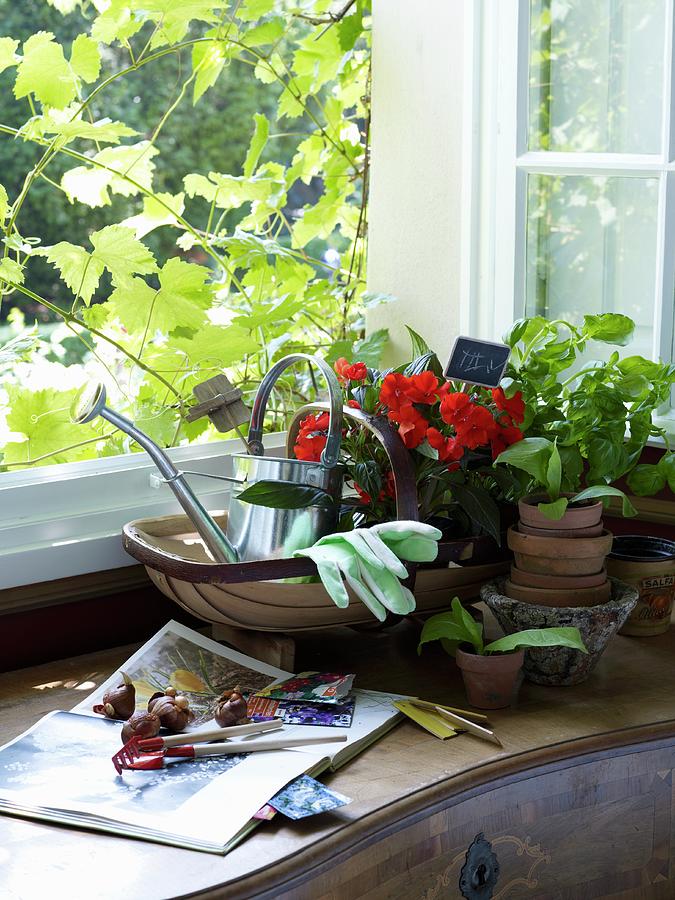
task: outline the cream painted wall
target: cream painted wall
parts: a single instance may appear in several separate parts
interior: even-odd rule
[[[369,228],[368,290],[393,294],[399,300],[371,309],[367,319],[368,331],[387,326],[392,338],[388,362],[405,360],[410,355],[405,323],[414,328],[444,360],[457,333],[466,330],[466,310],[460,326],[460,302],[462,258],[463,183],[463,101],[465,12],[463,0],[374,0],[373,23],[372,164]]]

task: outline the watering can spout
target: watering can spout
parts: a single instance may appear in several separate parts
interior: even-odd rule
[[[182,508],[202,538],[206,546],[216,561],[220,562],[233,563],[238,561],[238,555],[236,550],[188,485],[183,474],[177,469],[165,452],[128,419],[106,406],[106,391],[104,385],[97,383],[85,385],[77,394],[71,407],[71,418],[74,423],[81,424],[88,422],[100,416],[127,434],[147,452],[171,488]]]

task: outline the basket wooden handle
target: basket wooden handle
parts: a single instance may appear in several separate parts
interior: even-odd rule
[[[414,467],[409,453],[396,431],[385,417],[372,415],[346,406],[342,409],[344,417],[350,418],[369,431],[379,440],[386,452],[393,472],[396,503],[397,520],[419,521],[418,500]],[[292,456],[302,418],[314,410],[329,411],[330,405],[324,402],[317,402],[302,407],[297,412],[288,429],[287,444],[287,456]]]

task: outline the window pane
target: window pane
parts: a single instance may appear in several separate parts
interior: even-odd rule
[[[652,350],[656,259],[656,237],[658,194],[658,178],[539,175],[531,174],[528,179],[526,286],[526,314],[558,318],[580,323],[586,313],[617,312],[630,316],[636,323],[636,332],[630,347],[631,352],[651,357]]]
[[[660,151],[663,64],[666,0],[530,0],[529,141],[529,149],[534,150],[597,152],[656,153]]]

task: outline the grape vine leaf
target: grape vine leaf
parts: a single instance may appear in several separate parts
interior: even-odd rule
[[[270,198],[273,192],[278,192],[283,186],[277,179],[266,177],[260,175],[251,177],[228,175],[209,171],[208,178],[199,174],[192,173],[185,176],[184,181],[185,190],[189,197],[200,196],[220,208],[227,209],[235,209],[247,202],[264,201]]]
[[[73,12],[77,7],[81,5],[81,0],[47,0],[47,2],[63,15]]]
[[[4,71],[12,66],[17,65],[20,60],[16,53],[19,43],[19,41],[9,37],[0,37],[0,72]]]
[[[218,21],[218,16],[214,14],[213,9],[221,9],[229,5],[229,0],[164,0],[134,0],[133,5],[137,7],[149,18],[156,22],[156,30],[149,45],[152,49],[168,44],[174,44],[182,40],[187,33],[193,19],[211,23]]]
[[[97,287],[104,269],[103,262],[95,258],[81,246],[72,244],[64,241],[50,247],[40,248],[34,251],[33,256],[45,256],[47,261],[58,269],[63,280],[76,297],[81,297],[84,303],[88,306]]]
[[[187,329],[175,329],[171,339],[171,346],[185,353],[191,365],[209,365],[219,368],[241,363],[246,354],[256,353],[259,349],[258,341],[246,330],[236,325],[225,327],[209,324],[194,332]]]
[[[76,96],[77,92],[76,78],[64,56],[62,46],[55,41],[54,35],[50,32],[38,32],[27,39],[23,46],[23,56],[18,65],[17,75],[14,87],[14,95],[18,100],[31,94],[45,106],[60,108],[67,106]]]
[[[328,28],[317,38],[316,33],[311,33],[298,43],[299,49],[294,53],[292,68],[294,73],[298,76],[306,76],[309,82],[302,82],[306,89],[304,93],[308,91],[315,93],[326,83],[336,78],[343,61],[343,52],[340,46],[338,30],[334,28]]]
[[[94,249],[92,257],[103,264],[109,271],[116,287],[129,283],[131,276],[135,274],[144,275],[153,273],[157,271],[157,266],[153,255],[147,247],[135,238],[133,230],[122,225],[116,224],[104,227],[90,236],[90,241]]]
[[[9,208],[9,200],[7,192],[4,186],[0,183],[0,225],[2,225],[7,215]]]
[[[269,13],[275,9],[276,4],[276,0],[246,0],[237,11],[237,17],[244,22],[255,20]]]
[[[155,165],[152,159],[160,152],[148,141],[142,141],[135,144],[104,148],[93,157],[94,166],[79,166],[65,172],[61,181],[61,186],[71,202],[76,200],[92,207],[110,205],[110,191],[126,196],[137,195],[142,189],[151,191]]]
[[[246,31],[242,36],[242,41],[246,46],[253,47],[261,46],[271,43],[275,43],[281,38],[284,33],[285,28],[283,18],[276,17]]]
[[[226,45],[221,41],[197,43],[193,48],[192,58],[193,70],[197,70],[193,91],[193,106],[206,91],[215,84],[223,69],[228,58],[231,54],[227,52]]]
[[[21,131],[30,139],[50,135],[62,137],[64,144],[76,138],[90,139],[100,143],[118,144],[121,138],[134,136],[139,133],[123,123],[105,118],[92,122],[87,121],[80,118],[73,118],[68,107],[68,116],[63,118],[62,111],[53,110],[48,114],[32,119]]]
[[[40,341],[37,331],[37,323],[32,328],[24,331],[5,343],[0,348],[0,367],[5,366],[12,365],[18,362],[27,360]]]
[[[73,70],[79,78],[88,83],[96,81],[99,75],[101,66],[101,58],[97,42],[85,34],[79,34],[73,42],[71,53],[70,64]]]
[[[22,266],[15,260],[9,257],[0,259],[0,282],[9,281],[19,284],[24,283],[24,274]]]
[[[164,225],[179,226],[177,216],[182,214],[184,210],[184,192],[174,195],[167,193],[156,193],[153,197],[147,196],[143,198],[143,212],[123,220],[120,224],[134,229],[136,238],[139,239],[155,229]]]
[[[105,305],[130,333],[143,333],[146,328],[151,335],[158,330],[167,335],[178,326],[196,330],[207,324],[206,311],[213,303],[213,285],[206,283],[209,273],[208,268],[173,257],[168,260],[159,273],[160,290],[155,290],[140,278],[135,278],[115,290]]]
[[[91,35],[94,40],[107,44],[112,44],[117,40],[124,42],[142,28],[144,21],[142,16],[136,15],[132,9],[129,0],[111,0],[109,6],[97,17],[92,26]]]
[[[250,178],[254,172],[261,154],[266,144],[269,133],[269,122],[265,115],[258,113],[254,113],[255,126],[254,133],[251,140],[243,167],[243,174],[245,178]]]
[[[91,424],[79,425],[70,422],[69,409],[76,392],[75,390],[61,391],[50,388],[35,391],[17,384],[10,384],[7,388],[10,410],[7,416],[7,425],[11,431],[26,436],[24,441],[9,442],[5,445],[3,463],[25,462],[55,451],[61,451],[36,464],[45,465],[91,457],[96,455],[93,443],[69,450],[65,449],[69,446],[96,437],[100,434]]]

